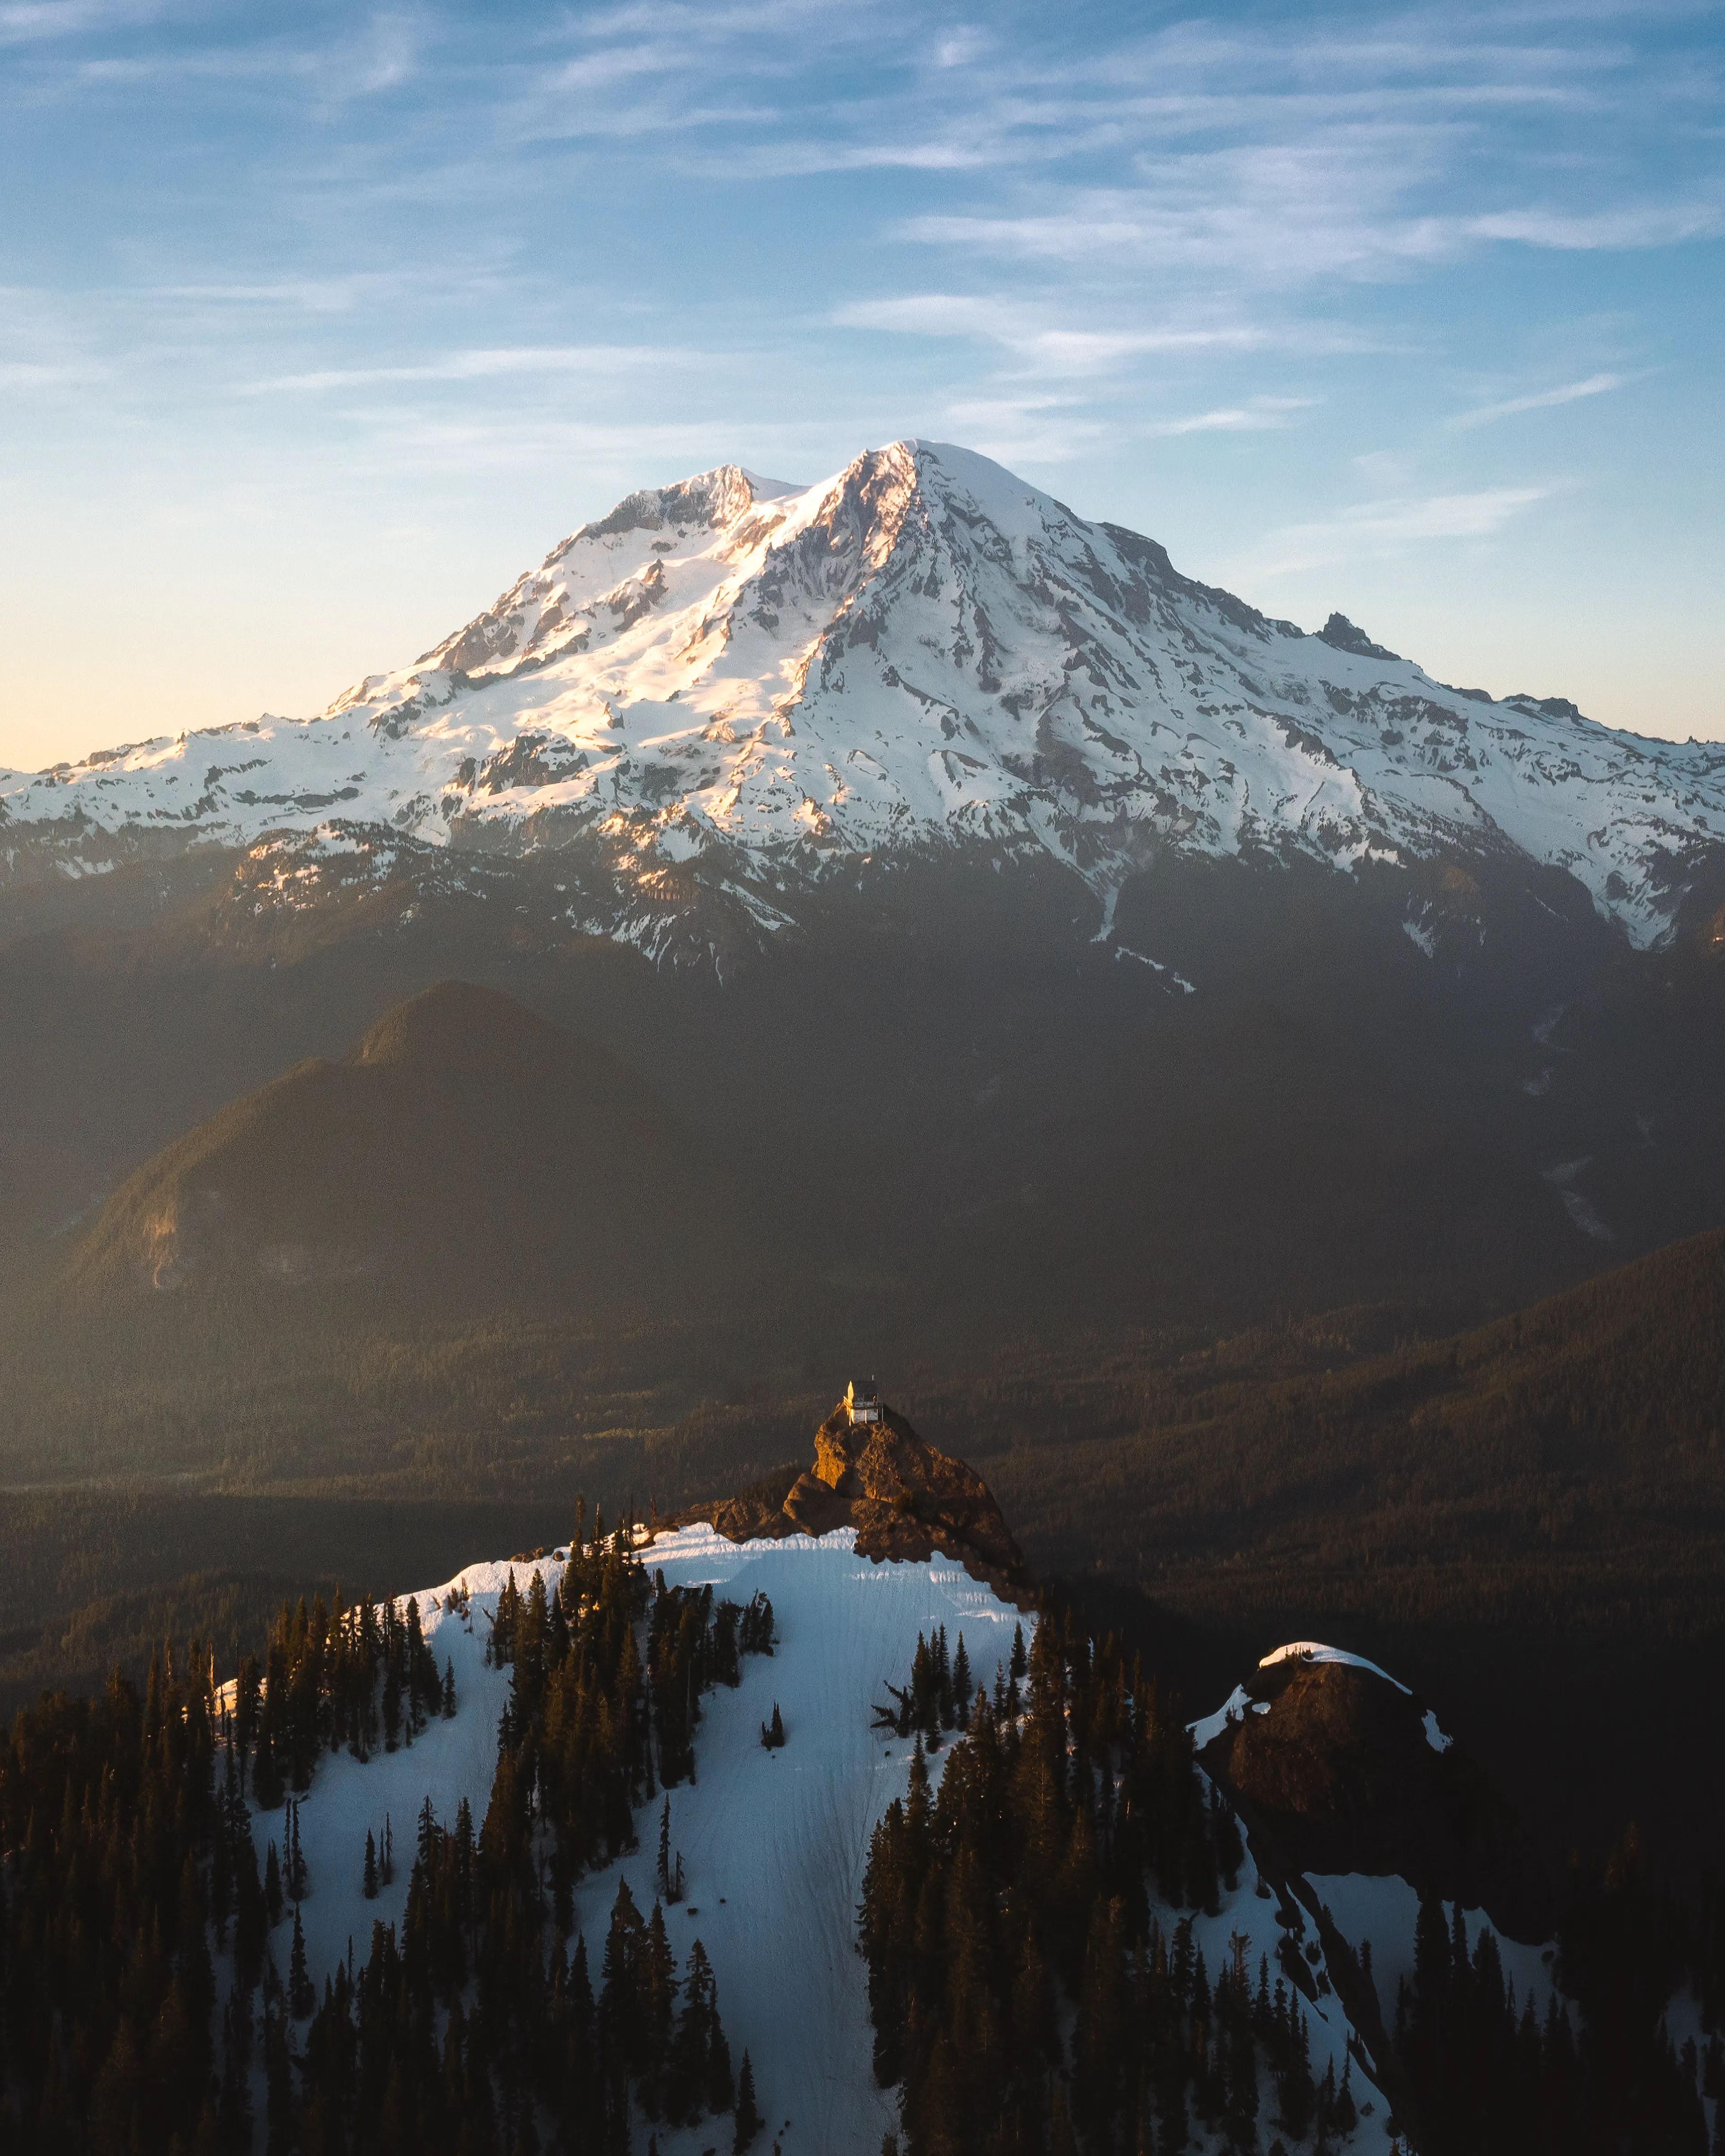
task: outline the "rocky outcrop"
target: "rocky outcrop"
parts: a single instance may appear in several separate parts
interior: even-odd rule
[[[1420,1702],[1377,1670],[1349,1662],[1292,1657],[1259,1670],[1245,1688],[1249,1703],[1199,1753],[1201,1764],[1235,1805],[1250,1833],[1260,1869],[1286,1877],[1348,1872],[1402,1876],[1419,1890],[1486,1911],[1498,1928],[1510,1937],[1537,1942],[1548,1936],[1552,1913],[1514,1811],[1481,1767],[1453,1743],[1436,1749]]]
[[[818,1537],[845,1527],[855,1528],[858,1553],[879,1561],[925,1562],[939,1553],[1024,1609],[1032,1607],[1029,1569],[987,1486],[968,1466],[927,1443],[903,1418],[884,1406],[878,1423],[853,1424],[841,1403],[816,1431],[814,1463],[779,1496],[773,1485],[680,1514],[672,1527],[706,1521],[732,1541],[782,1537],[799,1532]]]

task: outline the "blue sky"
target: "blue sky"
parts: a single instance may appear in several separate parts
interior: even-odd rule
[[[1313,628],[1335,607],[1451,682],[1574,696],[1593,716],[1649,732],[1724,737],[1725,12],[1718,6],[1214,8],[802,4],[277,9],[133,0],[0,0],[0,613],[8,634],[0,762],[31,765],[150,732],[320,706],[351,680],[420,652],[620,493],[726,459],[808,480],[899,434],[955,439],[996,456],[1076,507],[1155,535],[1184,569]]]

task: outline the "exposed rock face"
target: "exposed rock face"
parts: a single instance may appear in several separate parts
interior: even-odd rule
[[[1439,1752],[1428,1738],[1424,1709],[1400,1686],[1371,1670],[1344,1663],[1292,1659],[1260,1670],[1246,1689],[1255,1704],[1204,1746],[1199,1761],[1241,1812],[1261,1866],[1286,1874],[1399,1874],[1419,1889],[1486,1910],[1499,1929],[1513,1938],[1538,1941],[1550,1925],[1543,1886],[1530,1864],[1516,1814],[1482,1770],[1453,1743]]]
[[[1024,1607],[1029,1605],[1029,1569],[985,1482],[965,1465],[926,1443],[903,1418],[884,1406],[879,1423],[853,1426],[841,1403],[816,1431],[814,1466],[798,1477],[778,1504],[764,1492],[693,1508],[671,1524],[705,1520],[732,1541],[781,1537],[800,1532],[817,1537],[850,1525],[856,1529],[858,1552],[876,1560],[925,1562],[938,1551]]]

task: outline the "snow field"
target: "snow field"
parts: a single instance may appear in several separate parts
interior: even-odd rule
[[[1243,1686],[1237,1685],[1221,1708],[1188,1726],[1195,1749],[1201,1751],[1224,1731],[1230,1720],[1240,1720],[1249,1712],[1261,1714],[1270,1712],[1269,1702],[1254,1701]]]
[[[1259,1876],[1249,1843],[1235,1892],[1222,1892],[1217,1915],[1191,1914],[1194,1941],[1202,1952],[1211,1983],[1234,1957],[1235,1938],[1243,1937],[1248,1979],[1255,1990],[1260,1958],[1268,1955],[1271,1987],[1283,1973],[1276,1956],[1285,1931],[1276,1920],[1280,1904],[1272,1889],[1266,1897],[1258,1893]],[[1332,1991],[1328,1996],[1300,2001],[1308,2025],[1311,2068],[1314,2082],[1322,2083],[1327,2065],[1332,2063],[1338,2088],[1347,2065],[1348,2043],[1354,2032],[1340,1999]],[[1385,2128],[1389,2107],[1367,2073],[1357,2064],[1353,2075],[1353,2098],[1362,2114],[1355,2132],[1344,2145],[1352,2156],[1386,2156],[1393,2145]],[[1260,2081],[1260,2141],[1266,2146],[1276,2137],[1274,2086],[1266,2074]],[[1200,2148],[1221,2148],[1220,2138],[1208,2140],[1194,2119],[1194,2142]],[[1163,1908],[1158,1913],[1166,1935],[1182,1913]],[[1307,1916],[1301,1944],[1317,1940],[1317,1927]],[[1411,1964],[1412,1933],[1410,1917],[1407,1952]],[[1324,1967],[1322,1960],[1311,1966],[1315,1973]],[[1394,2019],[1394,1995],[1388,2019]]]
[[[644,1558],[674,1586],[713,1584],[716,1596],[745,1603],[758,1589],[773,1601],[778,1642],[773,1657],[745,1656],[742,1686],[707,1693],[696,1738],[697,1782],[670,1791],[671,1843],[685,1861],[685,1901],[666,1917],[680,1959],[698,1935],[711,1958],[734,2066],[748,2049],[768,2135],[814,2156],[877,2156],[884,2133],[897,2128],[895,2099],[875,2086],[865,1964],[856,1948],[855,1918],[871,1832],[891,1800],[906,1791],[911,1746],[871,1729],[873,1706],[886,1702],[886,1682],[905,1683],[918,1638],[944,1623],[953,1649],[961,1630],[979,1681],[1006,1659],[1019,1613],[952,1563],[877,1563],[855,1555],[854,1531],[735,1545],[703,1527],[660,1537]],[[577,1912],[595,1969],[619,1876],[644,1911],[654,1898],[658,1799],[638,1815],[641,1850],[578,1883]],[[697,2156],[719,2138],[711,2122],[682,2133],[659,2132],[661,2156]],[[763,1749],[758,1733],[778,1702],[788,1738],[782,1752]]]
[[[1413,1980],[1414,1937],[1420,1903],[1417,1891],[1399,1876],[1312,1875],[1307,1881],[1358,1956],[1363,1943],[1371,1942],[1373,1977],[1385,2028],[1393,2035],[1399,1984]],[[1531,1997],[1541,2025],[1554,1988],[1548,1948],[1511,1941],[1497,1929],[1481,1909],[1463,1911],[1470,1953],[1476,1948],[1481,1931],[1492,1930],[1507,1980],[1513,1984],[1518,2007]],[[1443,1904],[1447,1922],[1453,1922],[1455,1903]]]
[[[1287,1660],[1300,1659],[1316,1663],[1333,1663],[1363,1670],[1384,1680],[1402,1693],[1410,1696],[1409,1687],[1373,1662],[1356,1654],[1317,1641],[1303,1640],[1285,1644],[1260,1659],[1260,1668],[1269,1668]]]

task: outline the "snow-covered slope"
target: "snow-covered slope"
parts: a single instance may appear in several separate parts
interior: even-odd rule
[[[674,1586],[714,1583],[742,1602],[763,1588],[773,1604],[778,1643],[773,1657],[747,1656],[741,1686],[707,1694],[697,1738],[697,1782],[671,1791],[672,1839],[684,1858],[687,1898],[668,1916],[680,1959],[699,1936],[712,1960],[732,2054],[752,2053],[762,2112],[787,2148],[875,2156],[896,2113],[873,2079],[865,1968],[856,1950],[855,1912],[871,1831],[889,1801],[905,1789],[910,1748],[874,1736],[870,1710],[909,1667],[919,1633],[963,1632],[979,1672],[1006,1656],[1019,1613],[954,1564],[875,1563],[854,1554],[855,1532],[737,1544],[699,1526],[660,1537],[647,1559]],[[459,1705],[453,1722],[433,1722],[411,1747],[360,1763],[344,1754],[323,1759],[298,1815],[311,1892],[301,1907],[309,1965],[318,1980],[352,1948],[364,1960],[373,1920],[401,1923],[415,1822],[427,1795],[446,1826],[465,1795],[478,1825],[489,1799],[510,1671],[485,1666],[484,1645],[508,1565],[467,1568],[468,1615],[444,1609],[448,1587],[419,1596],[428,1642],[439,1665],[452,1661]],[[644,1909],[654,1901],[656,1804],[639,1816],[640,1851],[581,1881],[576,1918],[596,1967],[620,1873]],[[399,1859],[394,1885],[367,1902],[362,1888],[365,1832],[381,1838],[387,1814]],[[664,2156],[711,2144],[711,2122],[680,2135],[658,2129]],[[254,1820],[260,1860],[285,1830],[280,1808]],[[786,1748],[769,1753],[757,1739],[776,1701],[787,1726]],[[512,1568],[523,1589],[534,1569],[557,1570],[552,1559]]]
[[[788,2156],[875,2156],[897,2120],[893,2098],[874,2082],[865,1964],[856,1948],[856,1913],[870,1834],[891,1799],[906,1789],[910,1747],[873,1731],[871,1709],[908,1671],[919,1635],[942,1624],[984,1678],[1006,1657],[1019,1612],[952,1562],[877,1563],[855,1554],[854,1530],[734,1544],[703,1525],[660,1536],[646,1558],[674,1586],[712,1583],[740,1602],[764,1589],[774,1609],[778,1642],[772,1657],[747,1656],[740,1687],[707,1694],[697,1735],[697,1781],[671,1791],[671,1840],[683,1857],[687,1898],[666,1915],[680,1958],[699,1936],[711,1957],[733,2056],[750,2051],[768,2133]],[[352,1950],[363,1961],[373,1920],[401,1922],[415,1819],[426,1796],[445,1825],[465,1795],[479,1823],[489,1797],[508,1671],[485,1666],[482,1647],[508,1566],[488,1563],[467,1568],[468,1615],[444,1608],[446,1588],[419,1597],[432,1652],[453,1664],[460,1707],[453,1722],[434,1722],[408,1750],[322,1760],[298,1815],[311,1891],[301,1907],[310,1967],[316,1980]],[[1209,1969],[1219,1969],[1244,1943],[1250,1966],[1276,1953],[1289,1914],[1247,1860],[1235,1889],[1192,1926]],[[656,1804],[639,1815],[640,1850],[579,1882],[576,1921],[597,1958],[620,1874],[644,1909],[654,1901]],[[1352,2030],[1338,1999],[1326,1994],[1309,2009],[1312,2071],[1318,2080],[1332,2058],[1340,2079]],[[361,1892],[365,1831],[380,1835],[388,1814],[399,1861],[395,1884],[369,1902]],[[711,2121],[680,2133],[658,2128],[661,2156],[699,2156],[716,2138]],[[1368,2156],[1389,2147],[1381,2097],[1348,2146]],[[788,1735],[783,1751],[763,1750],[758,1732],[778,1703]],[[259,1856],[285,1832],[280,1809],[254,1820]],[[1374,2099],[1356,2066],[1354,2089],[1364,2104]],[[285,1966],[285,1933],[276,1933],[273,1948]],[[535,1568],[516,1565],[518,1585]]]
[[[404,853],[436,853],[454,876],[482,857],[561,850],[579,865],[561,891],[573,923],[665,947],[667,921],[727,897],[764,930],[796,916],[798,896],[859,858],[979,849],[993,860],[1045,855],[1085,880],[1109,917],[1120,880],[1160,849],[1214,855],[1293,850],[1347,870],[1368,860],[1498,851],[1568,870],[1637,942],[1664,932],[1699,858],[1725,840],[1725,747],[1647,741],[1593,725],[1558,700],[1502,701],[1440,685],[1337,619],[1315,637],[1177,574],[1156,542],[1083,519],[983,457],[945,444],[898,441],[801,492],[728,466],[636,495],[571,536],[485,612],[411,665],[368,676],[312,721],[264,720],[108,751],[39,775],[0,774],[0,857],[13,873],[100,871],[144,838],[255,849],[252,905],[311,903],[326,873],[384,872]]]

